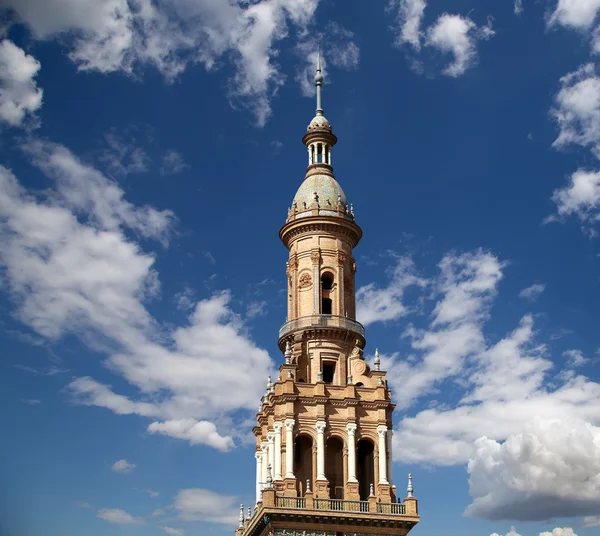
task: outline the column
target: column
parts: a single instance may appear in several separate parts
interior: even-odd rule
[[[338,269],[338,289],[339,295],[338,300],[339,316],[345,316],[345,312],[344,295],[345,291],[344,286],[344,264],[346,260],[346,255],[342,252],[338,251],[337,255]]]
[[[274,444],[275,436],[274,432],[267,432],[268,448],[268,465],[270,465],[271,471],[271,477],[273,480],[275,461],[275,446]]]
[[[310,166],[312,164],[311,151],[311,147],[310,145],[306,148],[308,148],[308,165]]]
[[[313,282],[314,304],[314,314],[319,314],[320,310],[320,289],[321,285],[320,281],[319,272],[320,252],[317,250],[311,253],[311,258],[313,265]]]
[[[328,151],[328,162],[331,167],[331,146],[329,146]]]
[[[348,482],[357,482],[356,473],[356,447],[355,434],[358,426],[354,423],[350,423],[346,425],[347,433],[348,457]]]
[[[387,475],[386,444],[386,436],[387,428],[385,425],[377,426],[377,431],[379,439],[378,445],[379,465],[379,484],[388,484]]]
[[[316,422],[317,438],[317,480],[326,480],[325,471],[325,440],[324,433],[326,426],[326,422]]]
[[[286,433],[286,471],[285,478],[294,478],[293,466],[294,456],[294,443],[293,432],[295,423],[295,419],[288,419],[285,421]]]
[[[262,489],[262,452],[255,452],[256,466],[256,503],[260,502],[262,499],[261,495]]]
[[[268,467],[268,442],[261,442],[261,446],[262,468],[262,476],[261,489],[264,489],[267,481]]]
[[[282,443],[281,439],[281,435],[283,424],[280,422],[276,422],[273,427],[274,427],[275,438],[274,445],[274,476],[274,480],[282,480],[281,453],[281,447]]]
[[[387,477],[390,486],[393,486],[393,464],[392,451],[392,447],[393,429],[388,429],[387,432],[387,452],[388,456]]]

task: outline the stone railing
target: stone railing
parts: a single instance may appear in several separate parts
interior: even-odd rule
[[[404,504],[398,503],[377,503],[377,512],[380,513],[396,515],[405,515],[406,508]]]
[[[315,499],[314,501],[315,509],[320,510],[351,512],[369,512],[369,506],[368,501],[354,501],[338,499]]]
[[[304,509],[306,508],[306,499],[303,497],[293,497],[275,496],[275,506],[279,508]]]
[[[331,328],[345,330],[359,335],[364,338],[365,334],[364,326],[358,322],[347,317],[342,316],[319,314],[297,317],[285,323],[279,330],[279,340],[287,335],[296,331],[313,328]]]

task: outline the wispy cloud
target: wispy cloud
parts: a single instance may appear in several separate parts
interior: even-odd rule
[[[526,299],[530,301],[536,301],[539,297],[545,290],[545,284],[534,284],[523,289],[519,292],[519,297]]]
[[[98,510],[97,517],[113,524],[132,525],[143,525],[147,522],[141,517],[135,517],[123,510],[116,508],[105,508]]]

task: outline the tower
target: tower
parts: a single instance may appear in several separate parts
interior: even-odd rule
[[[392,415],[394,408],[377,350],[372,368],[364,361],[365,329],[355,318],[355,264],[353,250],[363,235],[355,220],[354,211],[333,174],[331,154],[337,139],[323,113],[321,97],[323,79],[319,57],[315,79],[317,99],[316,115],[308,126],[303,142],[308,150],[308,165],[305,177],[294,198],[279,236],[289,252],[287,267],[288,295],[287,319],[279,331],[279,348],[285,354],[277,381],[268,380],[267,391],[261,401],[254,433],[256,437],[256,506],[245,518],[242,506],[236,536],[329,536],[406,535],[419,520],[417,502],[413,496],[412,479],[408,477],[407,499],[398,502],[392,474]]]

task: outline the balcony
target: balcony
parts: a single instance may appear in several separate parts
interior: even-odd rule
[[[338,499],[313,499],[313,505],[311,509],[330,512],[366,513],[370,513],[369,501],[357,501]],[[291,497],[275,496],[275,508],[298,509],[307,509],[306,498],[302,497]],[[376,507],[373,513],[393,515],[406,515],[406,509],[404,504],[398,503],[373,503]]]
[[[365,328],[358,322],[347,317],[342,316],[319,314],[299,317],[291,320],[282,325],[279,331],[279,338],[280,340],[288,335],[297,331],[306,330],[317,328],[326,329],[334,329],[341,330],[353,333],[364,339],[365,333]]]

